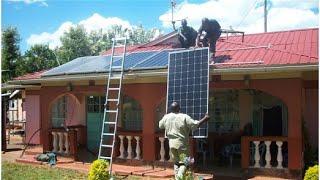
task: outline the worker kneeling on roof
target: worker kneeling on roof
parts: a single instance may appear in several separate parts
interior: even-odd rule
[[[172,158],[174,161],[174,167],[175,179],[180,179],[182,178],[187,166],[184,162],[179,159],[180,155],[185,154],[188,158],[189,154],[189,134],[198,127],[205,122],[210,118],[207,113],[202,119],[198,121],[194,120],[186,114],[180,113],[180,107],[177,102],[173,102],[170,107],[172,112],[167,114],[160,120],[159,125],[159,129],[165,129],[167,137],[169,140],[169,146],[171,153]]]
[[[179,40],[182,48],[188,48],[193,47],[195,46],[195,42],[197,37],[197,32],[191,27],[187,25],[187,22],[184,18],[181,22],[181,27],[179,31]]]
[[[208,47],[209,45],[210,54],[211,52],[213,56],[215,55],[216,43],[216,42],[219,38],[221,34],[221,27],[219,23],[215,20],[213,19],[203,18],[202,21],[202,23],[198,31],[198,33],[196,41],[196,46]],[[200,40],[200,38],[203,32],[207,33],[204,36],[202,40]]]

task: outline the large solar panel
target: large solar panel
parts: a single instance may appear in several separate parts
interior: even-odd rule
[[[169,54],[168,67],[167,94],[167,113],[169,105],[176,100],[180,105],[181,112],[187,114],[195,120],[199,120],[203,117],[208,110],[209,81],[209,75],[208,77],[209,69],[209,48],[200,48],[192,50],[187,50],[171,52]],[[192,133],[194,138],[204,138],[208,136],[208,127],[207,123],[205,123]]]

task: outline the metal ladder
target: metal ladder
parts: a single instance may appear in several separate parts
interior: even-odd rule
[[[113,41],[112,48],[111,59],[109,67],[109,74],[107,82],[106,93],[106,97],[104,107],[104,113],[102,126],[100,143],[99,150],[98,159],[102,159],[109,160],[109,175],[112,171],[112,166],[114,149],[116,137],[118,117],[119,113],[120,103],[121,91],[123,76],[124,64],[126,53],[126,48],[127,38],[113,38],[112,41]],[[120,58],[121,64],[119,67],[114,65],[115,58]],[[122,48],[122,52],[121,55],[115,55],[115,48]],[[111,98],[109,93],[114,91],[117,97]],[[109,126],[114,126],[112,131]],[[111,87],[111,79],[114,82]],[[110,143],[110,138],[112,138],[112,143]],[[109,115],[109,118],[106,117]]]

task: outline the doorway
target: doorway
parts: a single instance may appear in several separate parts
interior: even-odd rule
[[[271,108],[264,108],[263,111],[263,136],[282,136],[282,114],[282,110],[281,106],[275,106]]]
[[[105,96],[87,96],[87,119],[86,123],[87,127],[87,146],[88,150],[96,154],[98,153],[99,149],[101,135],[101,131],[103,119]]]

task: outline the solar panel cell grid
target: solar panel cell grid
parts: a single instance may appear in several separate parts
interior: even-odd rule
[[[178,51],[169,53],[169,68],[167,96],[167,107],[169,107],[171,103],[175,101],[180,104],[181,112],[187,114],[196,120],[200,120],[205,114],[208,110],[208,81],[209,63],[208,52],[209,54],[208,48],[200,48],[202,49],[190,50]],[[207,137],[207,124],[203,124],[203,125],[193,132],[193,136],[196,138],[202,138]]]

